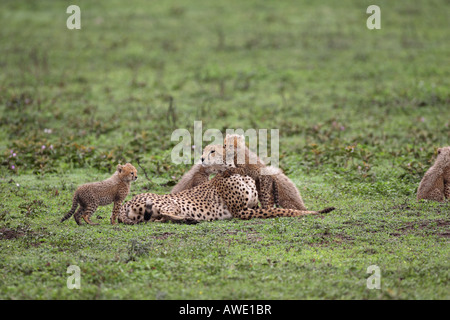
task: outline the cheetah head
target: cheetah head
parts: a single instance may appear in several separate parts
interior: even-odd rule
[[[234,159],[235,163],[240,164],[246,164],[244,163],[253,164],[265,164],[261,159],[259,159],[257,155],[248,149],[245,143],[245,139],[244,135],[236,134],[227,134],[224,140],[224,148],[229,159]]]
[[[442,163],[445,167],[450,167],[450,146],[448,146],[446,147],[438,148],[437,153],[437,157],[436,162]]]
[[[234,161],[227,161],[225,151],[223,145],[209,145],[204,148],[203,153],[201,159],[201,164],[204,166],[213,166],[219,170],[222,169],[226,169],[231,167],[235,167]]]
[[[245,148],[245,138],[243,135],[235,134],[227,134],[225,138],[224,139],[224,147],[226,150],[227,146],[230,148]]]
[[[137,176],[137,171],[135,167],[129,163],[124,164],[126,165],[120,165],[120,163],[117,167],[117,170],[119,177],[122,181],[136,181],[138,177]]]

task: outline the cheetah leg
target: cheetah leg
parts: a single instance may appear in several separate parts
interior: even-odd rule
[[[178,207],[174,205],[164,205],[159,208],[159,213],[161,216],[161,222],[171,221],[176,223],[180,223],[193,224],[198,223],[198,221],[191,217],[189,217],[182,215]]]
[[[429,193],[425,199],[426,200],[432,200],[442,202],[445,200],[445,194],[444,196],[445,188],[443,190],[436,188]]]
[[[171,221],[175,223],[176,223],[195,224],[199,222],[199,221],[191,217],[181,216],[174,215],[166,213],[163,213],[162,215],[162,219],[159,221],[164,222]]]
[[[280,208],[279,199],[279,190],[278,183],[276,179],[272,179],[272,189],[271,198],[273,195],[273,201],[276,207],[276,208]]]
[[[322,214],[330,212],[334,210],[334,207],[330,207],[319,211],[305,211],[299,210],[278,208],[260,209],[246,209],[241,211],[234,215],[237,218],[247,220],[253,218],[264,218],[287,217],[298,217],[307,215]]]
[[[267,201],[267,208],[271,208],[275,206],[276,207],[280,207],[278,201],[278,199],[276,199],[278,196],[278,186],[274,178],[273,181],[272,185],[269,190],[267,200],[265,199],[263,199],[263,203],[265,203]],[[256,189],[260,191],[257,193],[262,195],[264,192],[260,190],[262,189]],[[277,200],[277,203],[275,203],[275,200]],[[257,186],[260,188],[259,185]],[[259,200],[259,195],[258,198]]]
[[[91,204],[86,208],[82,217],[85,221],[87,223],[90,225],[99,225],[99,223],[93,223],[90,219],[90,218],[94,212],[95,212],[98,207],[99,206],[95,204]]]
[[[116,221],[119,214],[120,209],[121,205],[121,203],[119,202],[114,202],[114,204],[112,214],[110,219],[111,225],[115,225],[117,223]]]
[[[84,214],[84,209],[85,208],[81,207],[75,212],[74,217],[74,219],[78,225],[81,225],[80,217]]]
[[[450,181],[448,182],[444,182],[444,197],[448,200],[450,200]]]
[[[261,176],[260,179],[260,190],[258,190],[258,197],[260,201],[262,209],[266,209],[270,207],[269,205],[271,202],[270,195],[273,184],[273,179],[269,176]],[[277,194],[276,196],[274,192],[274,201],[276,204],[278,201],[278,196]]]

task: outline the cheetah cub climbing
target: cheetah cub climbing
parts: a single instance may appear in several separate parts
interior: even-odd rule
[[[74,194],[72,207],[68,213],[60,220],[62,222],[68,219],[73,215],[76,222],[80,226],[80,216],[90,225],[98,225],[98,223],[93,223],[90,219],[91,215],[95,212],[98,206],[105,206],[114,203],[111,219],[111,224],[116,224],[117,217],[122,203],[124,201],[130,190],[131,181],[137,181],[137,171],[135,167],[129,163],[124,164],[126,165],[118,165],[115,173],[109,178],[100,182],[88,183],[78,187]],[[76,212],[78,205],[80,206]]]
[[[278,203],[282,208],[300,210],[307,210],[302,198],[295,184],[279,169],[277,174],[271,175],[274,181],[273,185],[268,187],[270,188],[268,193],[270,197],[269,202],[269,206],[272,206],[274,202],[273,196],[278,195]],[[236,167],[245,167],[252,171],[259,169],[262,172],[273,167],[267,167],[263,161],[255,154],[246,147],[244,136],[236,134],[227,134],[224,140],[224,148],[227,153],[226,157],[234,153],[234,160],[236,164]],[[272,186],[278,188],[276,190],[272,190]]]
[[[225,167],[230,164],[234,165],[245,170],[247,174],[255,180],[257,186],[259,199],[263,208],[273,207],[274,203],[286,209],[307,210],[305,206],[298,190],[294,184],[280,169],[265,165],[263,161],[255,154],[246,147],[244,136],[235,134],[231,135],[227,134],[224,140],[224,146],[214,145],[206,146],[203,152],[202,161],[203,166],[220,163]]]
[[[280,169],[273,167],[267,167],[263,164],[261,162],[257,163],[256,159],[251,159],[254,153],[249,153],[247,148],[245,149],[239,145],[234,144],[226,138],[224,142],[228,142],[228,146],[212,145],[207,145],[203,151],[201,160],[203,166],[221,165],[225,168],[236,167],[241,168],[245,174],[250,177],[255,181],[258,193],[258,197],[262,207],[265,209],[273,206],[274,202],[278,206],[278,187],[274,178],[277,174],[281,173]],[[245,161],[239,158],[240,156],[245,157]]]
[[[447,147],[439,148],[437,157],[434,164],[425,174],[418,188],[417,195],[417,200],[433,200],[441,202],[445,201],[445,199],[450,200],[450,146]]]

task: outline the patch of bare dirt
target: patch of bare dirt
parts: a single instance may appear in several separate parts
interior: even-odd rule
[[[344,234],[333,234],[325,232],[326,233],[320,233],[315,235],[314,239],[319,239],[319,241],[315,242],[309,243],[310,246],[320,246],[333,243],[340,244],[348,243],[352,243],[354,239],[354,238]]]
[[[17,229],[12,229],[4,227],[2,228],[0,228],[0,240],[9,240],[18,238],[26,235],[26,232],[23,230],[19,228]]]
[[[153,237],[156,239],[159,239],[164,240],[175,234],[176,233],[165,232],[161,234]]]
[[[408,234],[413,233],[418,230],[425,230],[432,234],[448,238],[450,237],[450,233],[449,229],[450,225],[450,220],[440,219],[434,220],[426,220],[418,222],[408,222],[403,226],[397,229],[397,232],[390,233],[393,236],[399,236]],[[438,229],[442,228],[447,229],[442,232]]]

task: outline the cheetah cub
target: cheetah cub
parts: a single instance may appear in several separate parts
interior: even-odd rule
[[[417,200],[425,199],[426,200],[433,200],[443,202],[445,199],[450,200],[450,146],[447,147],[439,148],[437,157],[434,164],[425,174],[418,188],[417,195]]]
[[[272,179],[274,180],[273,186],[269,186],[269,205],[271,206],[274,201],[273,197],[278,195],[278,202],[281,207],[286,209],[307,210],[302,198],[295,184],[278,168],[279,172],[272,175]],[[244,136],[236,134],[227,134],[224,140],[224,149],[227,150],[227,158],[229,155],[228,153],[231,149],[231,155],[235,150],[233,162],[234,159],[237,167],[244,167],[254,171],[255,169],[266,170],[266,175],[271,167],[267,167],[263,161],[255,154],[246,147]],[[276,191],[271,189],[276,186]]]
[[[250,177],[255,181],[258,194],[258,198],[262,208],[265,209],[272,207],[274,204],[278,206],[278,186],[274,177],[282,171],[280,169],[273,167],[267,167],[259,163],[257,164],[248,164],[240,165],[236,160],[237,154],[244,150],[234,150],[232,145],[229,153],[226,147],[219,145],[209,145],[204,148],[201,160],[203,166],[220,165],[224,168],[232,168],[234,167],[242,169],[245,175]],[[244,156],[250,156],[247,152]],[[226,158],[231,157],[231,160]]]
[[[89,225],[98,225],[98,223],[93,223],[90,219],[91,215],[95,212],[98,206],[105,206],[114,203],[111,219],[111,224],[116,224],[117,219],[122,202],[124,201],[130,190],[131,181],[137,181],[137,171],[135,167],[129,163],[124,164],[126,165],[118,165],[115,173],[109,178],[103,181],[85,184],[77,188],[73,197],[73,202],[72,207],[68,213],[60,220],[62,222],[68,219],[73,215],[76,222],[79,226],[81,224],[80,217],[82,217]],[[76,212],[75,212],[79,204],[80,206]]]
[[[171,191],[171,195],[194,187],[209,181],[210,175],[222,172],[225,170],[220,167],[212,165],[210,166],[204,166],[201,164],[194,164],[190,170],[183,175],[179,182],[175,185]]]

